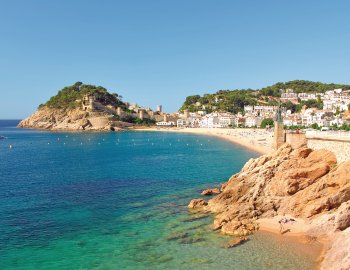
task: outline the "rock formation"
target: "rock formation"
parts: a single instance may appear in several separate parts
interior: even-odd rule
[[[213,188],[211,189],[207,189],[202,191],[201,195],[206,196],[212,195],[215,194],[219,194],[220,192],[221,191],[217,188]]]
[[[59,130],[82,131],[86,130],[95,131],[116,131],[126,127],[132,126],[132,124],[114,120],[110,113],[104,112],[89,112],[85,111],[80,108],[70,109],[56,109],[45,106],[40,108],[30,116],[19,123],[18,127],[25,128],[32,128],[52,130]]]
[[[336,157],[332,152],[325,150],[314,150],[304,147],[293,149],[290,145],[286,144],[274,152],[248,161],[240,172],[232,176],[227,183],[223,185],[221,193],[207,202],[202,199],[191,201],[190,205],[217,214],[212,228],[226,234],[241,236],[250,234],[259,228],[259,220],[263,218],[271,218],[278,215],[288,215],[305,220],[309,226],[308,235],[319,237],[324,236],[328,237],[330,243],[321,267],[323,269],[350,269],[350,244],[349,240],[350,228],[350,160],[337,165]],[[341,241],[342,238],[347,240]]]
[[[85,130],[106,131],[115,131],[127,127],[133,126],[132,122],[136,117],[136,112],[128,110],[127,104],[121,101],[121,97],[116,93],[109,93],[107,89],[101,86],[90,85],[77,82],[75,84],[62,88],[56,95],[51,97],[45,104],[41,104],[36,112],[19,123],[18,127],[43,129],[52,130],[60,130],[81,131]],[[124,110],[129,112],[124,112]]]

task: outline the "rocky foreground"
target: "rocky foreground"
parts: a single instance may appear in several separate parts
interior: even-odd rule
[[[241,238],[259,229],[260,221],[286,215],[305,222],[306,226],[305,234],[312,239],[327,238],[327,242],[325,254],[321,264],[321,269],[350,269],[350,160],[337,165],[336,156],[331,152],[326,150],[313,150],[304,146],[294,150],[290,145],[286,144],[272,154],[264,155],[256,159],[249,160],[240,172],[232,176],[227,183],[223,184],[218,195],[207,201],[200,199],[195,199],[191,201],[188,207],[199,211],[208,211],[216,214],[213,229],[218,230],[225,234],[233,235]],[[203,195],[217,194],[217,190],[207,190]]]
[[[110,113],[106,112],[89,112],[85,111],[80,108],[70,109],[56,109],[45,107],[39,109],[30,116],[19,123],[18,127],[25,128],[30,128],[51,130],[64,131],[117,131],[127,127],[132,126],[132,124],[113,120]]]

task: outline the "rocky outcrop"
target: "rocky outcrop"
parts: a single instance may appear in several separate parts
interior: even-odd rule
[[[304,219],[310,226],[309,235],[326,236],[333,239],[349,233],[350,219],[350,160],[341,164],[337,164],[336,156],[331,152],[326,150],[313,150],[304,146],[294,150],[290,145],[286,144],[277,151],[248,161],[240,172],[232,176],[227,183],[222,186],[222,192],[207,202],[199,202],[203,210],[217,214],[212,228],[226,234],[238,236],[245,236],[259,229],[259,218],[271,218],[278,215],[288,215]],[[336,255],[331,253],[336,250],[333,242],[324,260],[323,269],[331,269],[326,265],[331,265],[332,261],[336,259],[342,262],[337,269],[349,269],[349,254],[338,251]],[[345,247],[350,250],[349,242]]]
[[[220,192],[221,191],[217,188],[213,188],[211,189],[207,189],[202,191],[201,194],[201,195],[206,196],[212,195],[215,194],[219,194]]]
[[[116,131],[120,130],[126,126],[130,126],[131,124],[113,120],[110,115],[106,112],[88,112],[83,110],[79,108],[71,109],[54,109],[44,106],[36,111],[30,116],[19,123],[18,127],[25,128],[31,128],[53,130],[85,131]]]
[[[189,209],[197,209],[202,208],[207,205],[207,202],[202,199],[195,199],[191,200],[191,201],[188,206]]]

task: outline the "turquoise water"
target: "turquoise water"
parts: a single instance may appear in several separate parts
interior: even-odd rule
[[[212,217],[189,213],[186,207],[190,199],[198,197],[202,189],[222,182],[239,170],[245,162],[256,154],[233,144],[211,137],[187,134],[142,132],[104,133],[57,133],[16,129],[17,121],[0,121],[0,136],[8,137],[0,142],[0,269],[311,269],[315,259],[300,252],[297,246],[291,246],[267,234],[257,234],[246,244],[233,249],[222,248],[230,238],[210,231]]]

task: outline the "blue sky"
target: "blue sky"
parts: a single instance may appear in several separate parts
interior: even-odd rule
[[[33,112],[39,104],[44,102],[60,89],[77,81],[104,86],[111,91],[121,94],[126,101],[134,101],[141,105],[154,107],[161,103],[167,112],[178,110],[187,95],[211,93],[219,89],[258,88],[282,81],[305,79],[325,82],[350,83],[350,22],[349,17],[350,1],[324,0],[310,1],[212,0],[156,0],[92,1],[0,0],[0,119],[22,118]]]

